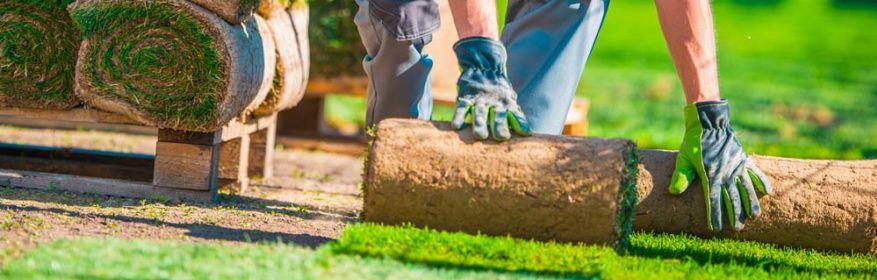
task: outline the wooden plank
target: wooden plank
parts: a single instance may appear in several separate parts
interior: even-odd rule
[[[215,202],[215,195],[207,191],[195,191],[156,187],[147,182],[138,182],[60,174],[26,171],[0,169],[0,185],[11,187],[39,189],[46,190],[58,190],[133,198],[148,198],[166,200],[178,200],[200,202]]]
[[[158,141],[156,148],[155,166],[154,173],[153,184],[157,186],[172,188],[199,190],[211,190],[211,188],[215,188],[219,153],[218,145],[202,145],[164,142]]]
[[[296,107],[279,112],[277,119],[277,134],[287,136],[310,137],[321,137],[320,127],[323,125],[323,118],[324,96],[306,96]]]
[[[589,123],[588,116],[587,116],[590,105],[588,99],[576,98],[573,102],[569,111],[567,117],[563,132],[564,135],[573,136],[578,136],[582,137],[588,135]]]
[[[109,131],[131,134],[148,135],[157,135],[157,128],[138,125],[106,123],[82,122],[68,121],[57,119],[39,119],[25,118],[16,116],[0,115],[0,125],[9,125],[19,127],[46,129],[77,130],[86,130]]]
[[[320,151],[330,153],[354,156],[362,156],[367,148],[367,142],[363,139],[337,139],[315,138],[287,137],[277,137],[277,143],[287,149],[305,150],[314,151]]]
[[[21,108],[0,108],[0,116],[5,117],[11,117],[31,119],[53,120],[57,121],[76,122],[101,123],[124,124],[140,125],[141,124],[132,119],[122,115],[99,110],[87,107],[73,108],[75,109],[65,110],[37,109]]]
[[[150,182],[153,177],[154,156],[149,155],[109,152],[70,148],[62,148],[22,145],[4,144],[0,143],[0,169],[10,169],[57,173],[82,176]]]
[[[205,145],[213,145],[221,142],[221,138],[217,137],[218,133],[214,132],[208,133],[199,132],[181,131],[166,129],[159,129],[158,138],[159,143],[160,142],[179,143]]]

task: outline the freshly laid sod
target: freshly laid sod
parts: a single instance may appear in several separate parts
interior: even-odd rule
[[[523,279],[534,278],[677,279],[681,278],[698,279],[730,278],[745,279],[793,279],[798,278],[851,279],[869,279],[877,275],[877,256],[848,255],[780,248],[758,243],[721,240],[706,240],[685,236],[663,235],[638,233],[633,235],[628,255],[621,255],[609,247],[535,242],[509,238],[465,235],[404,227],[388,227],[369,224],[351,225],[340,240],[313,251],[283,244],[227,245],[89,238],[57,241],[40,247],[6,264],[0,275],[4,279],[134,279],[410,279]]]
[[[378,257],[387,257],[413,263],[425,263],[440,267],[475,268],[502,271],[525,271],[546,273],[550,275],[581,275],[615,279],[644,279],[687,278],[700,279],[721,277],[758,279],[771,278],[789,279],[802,277],[845,278],[868,278],[877,275],[877,257],[862,255],[844,255],[806,250],[787,249],[759,243],[724,240],[705,240],[687,236],[636,233],[631,236],[631,246],[627,255],[620,255],[609,247],[533,242],[514,239],[439,232],[408,227],[388,227],[366,224],[349,227],[340,241],[331,245],[332,251],[339,254],[351,254]]]
[[[410,264],[388,259],[365,258],[347,255],[334,255],[326,250],[313,251],[280,244],[246,245],[229,246],[172,242],[135,241],[111,239],[80,239],[59,241],[39,248],[18,260],[8,263],[0,274],[1,279],[526,279],[535,277],[521,273],[479,271],[468,269],[454,269],[436,268],[421,264]]]

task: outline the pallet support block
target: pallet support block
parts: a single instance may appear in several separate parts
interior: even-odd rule
[[[220,145],[214,141],[214,133],[190,133],[163,129],[159,131],[159,138],[156,148],[155,166],[153,184],[162,187],[207,191],[217,190],[218,184],[217,179],[219,163]]]
[[[266,128],[260,129],[250,134],[249,135],[250,142],[248,176],[251,177],[259,177],[263,179],[267,179],[273,177],[273,155],[276,142],[276,122],[271,124]]]
[[[229,140],[220,144],[220,151],[218,180],[219,184],[218,188],[221,190],[229,190],[235,193],[242,193],[246,191],[249,184],[248,171],[248,167],[251,144],[249,134],[243,134],[240,138]]]

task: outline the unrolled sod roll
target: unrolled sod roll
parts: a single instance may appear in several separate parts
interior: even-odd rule
[[[229,23],[236,25],[246,21],[252,17],[257,9],[259,8],[260,0],[189,0],[192,2],[216,14]]]
[[[512,236],[529,239],[621,245],[627,244],[635,199],[636,158],[635,147],[631,141],[543,136],[516,138],[504,143],[474,141],[469,130],[453,131],[447,123],[391,119],[381,122],[373,133],[366,166],[363,217],[365,221],[389,224],[407,223],[442,230]]]
[[[79,41],[79,35],[65,9],[72,0],[0,0],[0,107],[19,107],[57,109],[66,109],[81,104],[73,92],[74,69]]]
[[[789,246],[848,252],[877,252],[877,160],[850,161],[800,160],[771,157],[751,156],[755,162],[771,180],[774,193],[760,198],[762,212],[759,217],[747,221],[741,232],[727,231],[712,233],[707,228],[704,196],[699,183],[695,183],[681,196],[670,195],[667,190],[676,158],[676,152],[641,150],[639,154],[640,167],[638,187],[639,199],[634,220],[634,230],[673,233],[686,233],[704,237],[717,236],[727,238],[757,241]]]
[[[76,72],[75,91],[83,101],[98,108],[127,115],[147,125],[178,130],[206,132],[214,131],[240,114],[261,104],[271,86],[275,68],[276,56],[273,40],[264,21],[258,17],[237,25],[231,25],[205,9],[183,0],[81,0],[70,6],[71,14],[85,38],[81,46]]]
[[[308,25],[309,17],[308,6],[302,1],[263,0],[259,12],[265,19],[273,35],[276,45],[277,55],[276,72],[271,88],[265,100],[254,113],[258,115],[269,115],[281,110],[292,108],[299,103],[304,96],[308,78],[310,63],[308,32]]]
[[[756,163],[771,179],[774,193],[760,198],[762,209],[761,217],[747,221],[743,230],[712,233],[707,229],[704,198],[698,182],[680,196],[669,195],[667,189],[674,167],[676,152],[644,150],[632,154],[633,145],[629,141],[547,136],[517,137],[506,143],[473,141],[469,130],[451,131],[448,125],[411,120],[387,120],[380,123],[374,132],[365,172],[365,201],[363,215],[366,221],[396,224],[410,222],[416,225],[445,230],[487,233],[545,240],[599,242],[610,243],[625,236],[630,212],[629,203],[636,201],[636,214],[633,218],[634,230],[691,234],[700,236],[750,240],[789,246],[848,252],[877,252],[877,160],[851,161],[805,160],[752,156]],[[629,195],[628,186],[636,177],[637,195]]]

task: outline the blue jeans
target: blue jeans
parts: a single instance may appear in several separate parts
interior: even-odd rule
[[[529,120],[534,132],[546,134],[560,134],[585,66],[604,20],[609,0],[509,0],[506,22],[501,39],[509,52],[508,72],[509,78],[518,94],[518,100]],[[429,21],[438,21],[438,9],[431,9],[433,0],[372,0],[383,12],[369,12],[369,0],[357,0],[360,10],[356,18],[358,28],[368,51],[364,64],[369,80],[369,93],[367,125],[371,126],[384,118],[399,117],[430,119],[432,108],[429,74],[433,61],[421,51],[423,46],[429,42],[428,30],[435,25]],[[397,23],[400,19],[413,19],[408,22]]]

